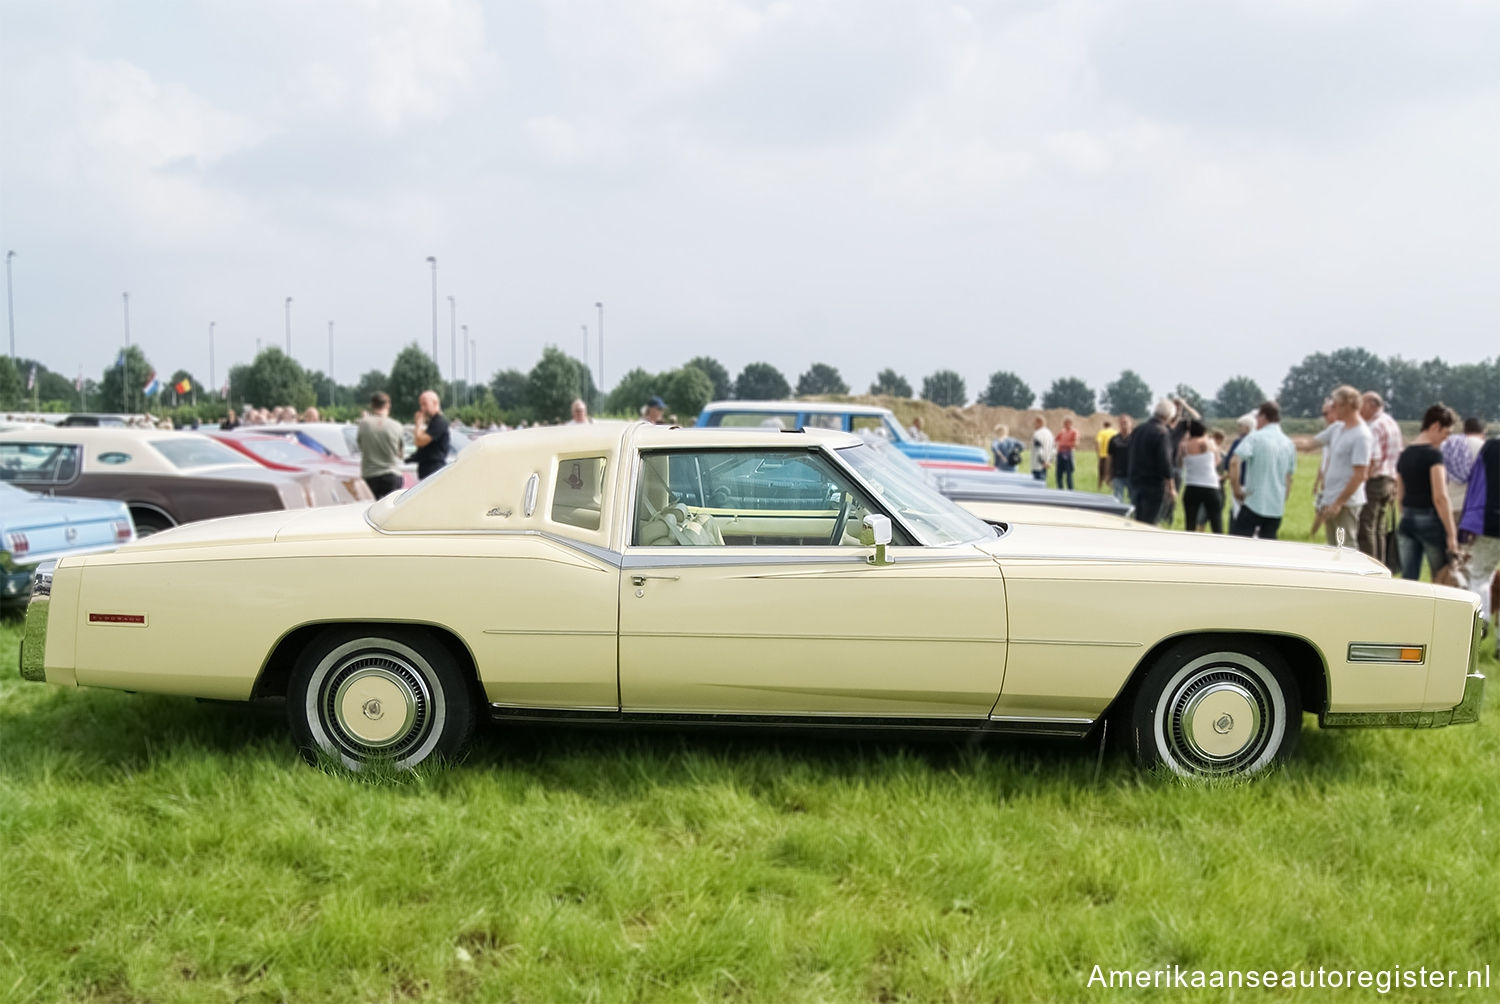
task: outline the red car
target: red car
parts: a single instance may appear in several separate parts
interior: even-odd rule
[[[337,503],[373,500],[374,496],[361,476],[359,464],[319,453],[303,445],[290,436],[254,431],[229,431],[205,430],[208,436],[270,469],[292,472],[312,472],[327,475],[336,483],[340,496]]]

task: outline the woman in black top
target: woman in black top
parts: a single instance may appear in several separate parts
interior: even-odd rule
[[[1456,531],[1447,492],[1446,473],[1440,448],[1457,420],[1454,411],[1438,403],[1425,411],[1421,431],[1412,444],[1404,449],[1397,461],[1397,500],[1403,514],[1397,529],[1403,579],[1419,579],[1424,553],[1433,576],[1448,563],[1449,556],[1457,551]]]

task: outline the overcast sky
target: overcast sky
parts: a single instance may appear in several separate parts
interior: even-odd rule
[[[586,323],[598,374],[595,301],[604,301],[606,384],[634,365],[663,370],[706,352],[731,369],[765,359],[794,379],[815,360],[833,363],[858,391],[889,365],[913,381],[941,367],[959,370],[975,396],[994,369],[1016,370],[1040,393],[1058,375],[1080,375],[1097,389],[1130,366],[1159,391],[1183,380],[1206,394],[1238,372],[1274,391],[1289,365],[1308,353],[1357,343],[1378,353],[1472,361],[1500,352],[1500,10],[1492,0],[1363,3],[1356,0],[945,3],[940,0],[511,0],[250,0],[125,4],[100,0],[0,0],[0,250],[13,249],[15,349],[64,373],[99,375],[123,341],[121,292],[130,291],[132,335],[164,374],[181,366],[208,380],[208,322],[217,321],[217,377],[284,335],[284,298],[292,296],[292,353],[308,368],[328,368],[328,320],[335,321],[334,374],[344,383],[432,336],[430,254],[439,259],[440,363],[449,374],[449,294],[477,342],[480,371],[530,366],[549,342],[581,356]]]

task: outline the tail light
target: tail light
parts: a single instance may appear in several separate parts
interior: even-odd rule
[[[14,532],[8,535],[9,541],[9,550],[13,556],[19,557],[28,553],[30,548],[29,543],[29,539],[25,533],[18,532]]]
[[[118,520],[113,523],[116,540],[118,542],[126,542],[132,539],[133,535],[133,528],[131,524],[128,520]]]

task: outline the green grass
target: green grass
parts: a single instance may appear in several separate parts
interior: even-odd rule
[[[0,1001],[197,1001],[1206,1000],[1203,991],[1109,991],[1087,986],[1092,968],[1455,968],[1492,968],[1491,989],[1394,991],[1391,1000],[1494,1001],[1500,994],[1499,700],[1492,686],[1480,725],[1437,730],[1321,732],[1309,720],[1298,757],[1256,783],[1203,785],[1139,775],[1123,758],[1068,744],[815,741],[628,732],[490,729],[462,766],[363,779],[303,766],[279,717],[231,705],[22,683],[14,673],[20,624],[0,623]],[[1329,990],[1236,992],[1235,1000],[1328,1000]],[[1488,642],[1485,671],[1500,677]]]

